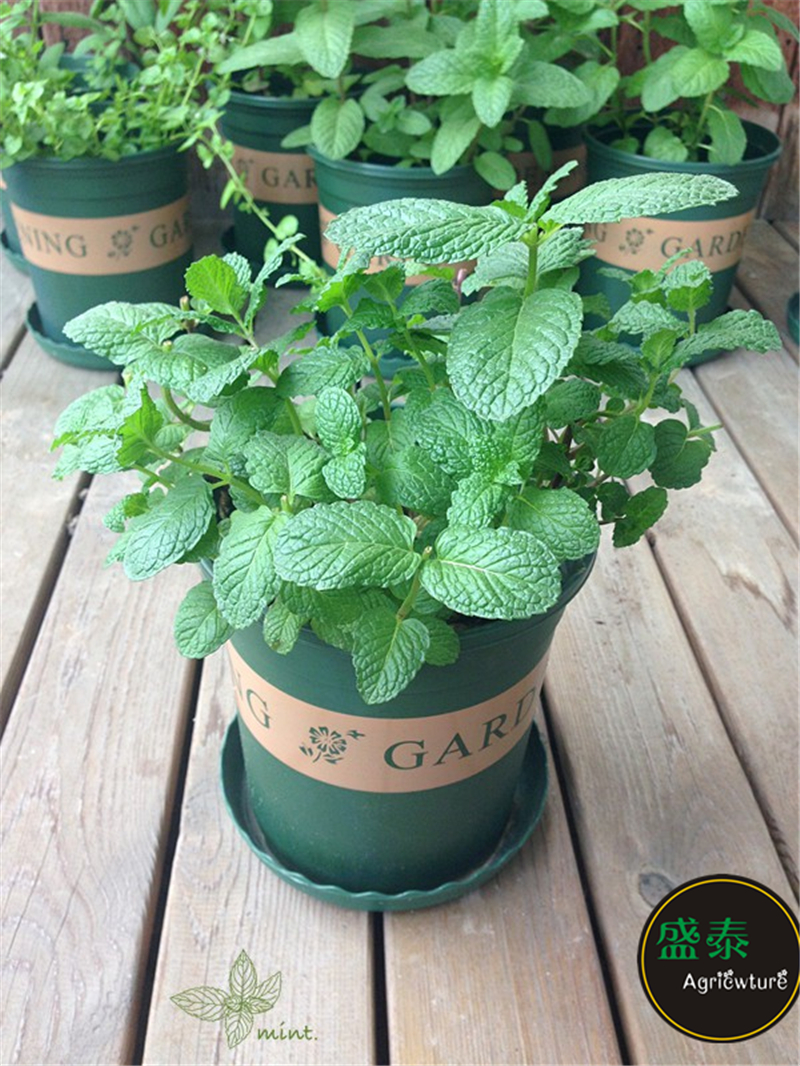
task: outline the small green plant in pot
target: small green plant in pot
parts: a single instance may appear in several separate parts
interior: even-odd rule
[[[597,244],[597,257],[584,268],[583,292],[596,292],[602,287],[616,308],[627,296],[617,273],[607,277],[601,271],[605,266],[632,272],[646,267],[657,269],[660,262],[678,248],[689,247],[714,273],[714,290],[700,317],[709,320],[725,310],[746,237],[767,175],[780,154],[780,139],[766,127],[741,119],[732,106],[741,100],[752,106],[789,103],[796,94],[777,35],[778,30],[798,36],[798,29],[786,15],[759,0],[688,0],[677,6],[651,0],[595,4],[608,29],[583,42],[595,52],[574,70],[594,94],[591,104],[581,109],[553,108],[545,115],[552,124],[569,126],[578,121],[589,123],[586,135],[588,180],[593,181],[661,170],[721,177],[735,185],[739,194],[727,202],[676,217],[648,218],[634,225],[627,220],[589,232]],[[623,30],[640,41],[641,67],[631,72],[621,70],[619,47]],[[568,4],[553,3],[555,20],[565,31],[572,17]]]
[[[658,278],[637,278],[630,303],[597,331],[584,328],[584,302],[573,290],[580,261],[589,253],[580,227],[629,212],[686,207],[732,194],[724,181],[661,175],[599,184],[550,206],[553,181],[529,204],[522,183],[487,208],[426,199],[388,202],[341,215],[333,231],[343,250],[358,249],[308,298],[307,308],[340,308],[346,321],[338,335],[304,348],[307,326],[263,344],[253,330],[277,256],[254,279],[241,256],[201,259],[186,272],[188,296],[180,307],[110,303],[88,311],[67,326],[68,334],[124,370],[124,382],[87,393],[64,412],[56,428],[60,477],[79,469],[97,473],[137,470],[142,486],[119,500],[105,521],[120,536],[111,553],[133,581],[152,577],[172,564],[201,563],[205,574],[177,610],[175,632],[181,651],[199,658],[228,643],[239,717],[224,746],[223,782],[236,822],[253,847],[283,878],[326,899],[370,909],[418,906],[459,895],[490,875],[523,844],[541,810],[545,787],[542,750],[531,722],[553,632],[562,612],[588,575],[604,523],[620,548],[638,540],[666,508],[668,492],[695,484],[713,451],[712,435],[674,381],[681,364],[708,345],[770,350],[779,344],[776,330],[755,312],[734,312],[699,327],[694,312],[708,296],[708,273],[700,264],[674,264]],[[399,305],[406,270],[449,259],[478,259],[474,283],[483,298],[463,307],[445,277],[431,277]],[[414,362],[387,382],[365,331],[378,325]],[[367,274],[373,254],[416,259]],[[653,483],[632,494],[625,480],[645,472]],[[641,334],[639,349],[619,343],[619,332]],[[196,331],[200,324],[227,335],[227,343]]]

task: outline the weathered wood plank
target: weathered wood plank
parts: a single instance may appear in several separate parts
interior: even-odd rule
[[[0,467],[0,494],[3,500],[3,517],[0,532],[0,593],[3,605],[3,621],[0,634],[0,722],[5,720],[26,663],[39,622],[68,541],[68,523],[78,504],[77,495],[83,481],[76,475],[58,483],[51,476],[57,458],[49,451],[56,417],[73,400],[87,390],[114,381],[114,375],[87,371],[61,365],[42,352],[27,335],[0,384],[0,447],[4,459]]]
[[[169,1064],[279,1062],[288,1064],[369,1063],[374,1061],[371,946],[368,915],[323,904],[286,885],[258,861],[243,842],[225,808],[219,780],[219,756],[224,730],[233,715],[234,705],[228,665],[221,654],[206,660],[194,730],[178,845],[173,866],[143,1062]],[[226,986],[230,967],[242,949],[250,956],[261,979],[278,970],[283,974],[280,1000],[270,1012],[256,1016],[252,1034],[232,1051],[227,1047],[223,1027],[188,1016],[170,1002],[170,996],[197,985]],[[309,1029],[311,1037],[276,1042],[258,1039],[257,1029],[278,1029],[283,1024],[284,1031]]]
[[[798,356],[798,346],[790,336],[786,316],[787,302],[796,284],[798,268],[797,252],[766,221],[757,219],[750,228],[736,277],[736,284],[755,308],[774,322],[780,333],[787,350],[797,362]]]
[[[620,1055],[557,781],[551,768],[551,788],[543,820],[522,852],[497,878],[475,892],[451,904],[417,912],[386,915],[386,952],[391,1062],[409,1064],[467,1064],[514,1063],[588,1064],[621,1062]]]
[[[696,367],[694,373],[725,429],[754,473],[761,487],[793,536],[798,539],[798,366],[783,348],[778,352],[762,355],[742,350],[730,353],[721,358]],[[731,307],[747,309],[752,305],[734,290]]]
[[[190,575],[176,569],[151,581],[132,586],[117,569],[104,569],[104,558],[114,538],[99,521],[115,497],[114,479],[101,479],[92,487],[2,742],[3,779],[2,828],[3,1022],[0,1051],[2,1063],[131,1063],[134,1044],[136,1009],[142,993],[146,959],[181,746],[188,719],[193,668],[172,649],[172,613],[161,606],[180,597]]]
[[[638,939],[651,909],[675,886],[706,873],[735,872],[767,884],[787,899],[791,891],[762,817],[646,543],[616,552],[605,539],[593,575],[568,609],[556,635],[545,687],[558,755],[564,771],[579,842],[632,1061],[650,1064],[788,1064],[796,1062],[796,1035],[792,1023],[780,1024],[752,1041],[717,1046],[685,1037],[658,1017],[639,986],[636,961]]]
[[[5,367],[17,347],[25,328],[25,313],[33,298],[32,286],[28,277],[16,269],[3,254],[0,254],[0,368]]]
[[[777,219],[772,223],[774,228],[797,250],[798,248],[798,221]]]

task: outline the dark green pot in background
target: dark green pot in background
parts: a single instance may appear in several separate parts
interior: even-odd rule
[[[555,202],[575,193],[586,184],[586,149],[582,127],[557,127],[547,125],[546,129],[552,153],[552,161],[549,168],[543,169],[532,150],[508,153],[507,157],[514,167],[518,179],[526,182],[529,197],[533,198],[548,177],[566,163],[574,160],[578,165],[561,181],[550,198]],[[527,141],[528,135],[526,122],[522,120],[513,133],[523,142]],[[543,121],[544,112],[531,110],[529,117]]]
[[[29,159],[6,171],[11,209],[34,287],[36,304],[28,320],[40,329],[37,338],[45,349],[62,360],[84,367],[109,370],[108,362],[69,342],[62,330],[67,321],[93,306],[113,300],[176,303],[184,293],[184,273],[192,258],[186,158],[172,147],[126,157],[118,161],[83,158],[65,162],[53,159]]]
[[[483,623],[463,632],[460,660],[448,667],[424,666],[405,692],[384,705],[366,705],[357,693],[351,657],[304,630],[294,649],[284,657],[265,646],[259,624],[234,634],[231,644],[244,772],[251,811],[274,857],[284,865],[283,876],[297,871],[311,882],[297,885],[315,895],[314,886],[336,886],[343,894],[429,892],[463,877],[493,854],[509,821],[553,633],[565,607],[589,576],[593,557],[570,566],[560,600],[550,612],[524,621]],[[351,898],[333,899],[348,906],[365,905]]]
[[[640,218],[609,225],[601,224],[587,227],[586,235],[595,241],[597,255],[582,264],[579,291],[584,294],[605,293],[614,312],[628,299],[628,289],[621,281],[603,276],[600,272],[603,267],[621,268],[630,273],[646,268],[657,270],[667,258],[683,248],[692,248],[713,273],[714,287],[710,303],[697,314],[698,322],[708,321],[725,312],[748,229],[754,217],[767,174],[780,155],[781,146],[777,136],[768,129],[746,121],[747,147],[744,160],[731,166],[699,162],[673,163],[620,151],[609,143],[620,135],[615,126],[586,131],[588,182],[655,172],[714,175],[732,183],[738,190],[738,196],[715,205],[649,218]],[[712,351],[694,362],[704,362],[718,354]]]
[[[443,199],[476,206],[490,204],[495,197],[494,192],[479,176],[472,166],[458,166],[438,176],[430,167],[406,167],[349,160],[331,160],[310,148],[314,163],[319,196],[319,225],[322,236],[322,261],[332,273],[339,261],[339,248],[325,238],[324,233],[331,220],[349,209],[406,197]],[[329,335],[341,327],[345,317],[338,310],[321,316],[317,324],[320,331]],[[381,364],[385,376],[390,376],[400,367],[410,365],[411,359],[400,354],[383,357]],[[375,270],[386,268],[392,257],[378,257],[373,262]],[[383,338],[380,331],[367,331],[370,344]],[[359,296],[353,296],[353,307],[357,306]]]
[[[20,247],[19,238],[11,210],[7,192],[7,186],[3,172],[0,172],[0,211],[2,219],[2,234],[0,238],[3,252],[18,270],[27,273],[27,265]]]
[[[287,215],[297,216],[300,231],[307,236],[300,246],[315,262],[320,260],[320,243],[313,161],[304,152],[282,149],[281,142],[288,133],[309,123],[317,100],[311,99],[273,98],[232,90],[222,120],[222,132],[235,145],[233,163],[238,173],[245,172],[245,182],[258,204],[266,208],[271,221],[276,224]],[[263,249],[271,234],[252,213],[236,209],[234,219],[233,248],[258,267],[264,262]]]

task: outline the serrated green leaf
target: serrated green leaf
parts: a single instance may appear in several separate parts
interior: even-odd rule
[[[770,103],[782,105],[790,102],[794,99],[795,89],[793,80],[785,69],[774,72],[752,67],[747,64],[741,64],[740,71],[745,88],[757,98],[764,100]]]
[[[98,474],[118,472],[123,468],[117,457],[119,442],[116,438],[95,437],[83,440],[78,444],[66,444],[51,476],[56,480],[61,480],[78,471],[84,471],[91,474]]]
[[[587,418],[597,410],[600,404],[601,394],[599,389],[590,382],[577,379],[571,379],[554,384],[545,397],[546,424],[552,428],[560,428],[577,421]]]
[[[663,290],[666,294],[669,306],[675,311],[686,312],[703,307],[710,299],[713,289],[713,277],[707,266],[699,259],[677,264],[666,276],[663,282]]]
[[[410,445],[400,450],[390,452],[376,481],[381,499],[384,503],[402,506],[423,515],[432,516],[444,514],[449,504],[454,485],[450,477],[421,446]]]
[[[434,598],[463,615],[508,620],[528,617],[546,610],[556,602],[560,592],[560,575],[557,561],[548,548],[527,532],[505,528],[473,530],[449,526],[436,540],[435,557],[426,561],[421,574],[422,585]]]
[[[469,452],[469,442],[481,434],[482,428],[478,417],[460,402],[448,389],[437,389],[430,398],[430,402],[423,408],[415,410],[411,420],[411,429],[419,444],[446,473],[459,478],[471,473],[472,465]]]
[[[501,422],[531,404],[549,388],[569,361],[580,337],[582,325],[582,304],[577,294],[558,290],[537,290],[526,298],[519,292],[507,289],[494,289],[483,300],[464,309],[457,320],[450,339],[447,364],[455,394],[468,407],[482,417]]]
[[[361,414],[353,397],[343,388],[334,386],[322,389],[316,397],[315,416],[317,433],[322,444],[334,455],[342,456],[353,450],[361,440],[362,426]]]
[[[467,58],[451,51],[442,50],[433,53],[411,67],[406,77],[406,85],[413,92],[423,95],[448,96],[470,93],[476,78],[476,72]]]
[[[483,76],[476,79],[472,89],[472,101],[477,115],[483,124],[491,128],[499,124],[505,113],[509,108],[514,82],[503,73],[492,77]]]
[[[528,487],[513,500],[508,512],[508,521],[511,528],[522,529],[534,536],[548,547],[559,561],[578,559],[596,550],[598,546],[600,529],[596,518],[583,498],[569,489],[540,489]]]
[[[430,643],[430,635],[424,623],[414,618],[399,619],[391,609],[380,607],[366,612],[356,623],[353,630],[353,660],[359,693],[367,704],[386,703],[408,686],[422,666]]]
[[[784,60],[781,48],[777,41],[768,34],[753,28],[746,30],[742,38],[731,47],[725,50],[725,58],[730,62],[745,63],[753,67],[772,72],[778,72],[784,69]]]
[[[682,332],[683,324],[665,308],[659,305],[645,301],[627,301],[614,315],[609,323],[610,328],[618,333],[640,335],[646,338],[662,330],[672,330],[676,332]]]
[[[306,61],[325,78],[336,78],[341,74],[348,59],[355,21],[355,5],[349,0],[336,0],[335,4],[315,2],[302,6],[296,15],[294,33],[299,47]]]
[[[655,428],[654,440],[656,447],[656,456],[650,467],[650,472],[657,486],[668,489],[687,488],[699,482],[702,476],[702,471],[709,461],[713,449],[711,443],[706,439],[689,439],[686,427],[683,423],[675,419],[668,419],[659,423]]]
[[[92,308],[72,319],[64,327],[64,332],[69,339],[84,346],[92,352],[109,359],[115,365],[125,366],[144,356],[160,350],[163,343],[180,329],[180,321],[172,306],[158,303],[142,304],[137,305],[113,301]]]
[[[446,100],[442,106],[441,120],[433,139],[430,160],[431,166],[435,174],[443,174],[459,163],[467,149],[471,146],[481,127],[481,120],[476,114],[470,98],[458,96]]]
[[[489,186],[495,189],[504,190],[511,188],[516,181],[516,173],[513,166],[508,159],[496,152],[488,151],[479,154],[474,161],[474,165],[477,172]]]
[[[562,127],[573,127],[589,120],[601,110],[617,88],[620,80],[619,70],[612,64],[600,64],[592,59],[576,67],[573,73],[584,85],[590,94],[587,102],[578,106],[550,107],[545,113],[544,118],[545,124]]]
[[[675,354],[676,365],[682,365],[689,359],[714,349],[732,350],[739,348],[760,352],[778,351],[781,347],[780,335],[773,323],[765,319],[756,311],[733,310],[720,316],[711,322],[702,324],[694,335],[680,342],[676,347]]]
[[[288,365],[282,373],[277,386],[278,395],[288,397],[318,395],[325,387],[334,386],[349,388],[369,372],[369,363],[362,350],[355,347],[323,347],[319,346],[300,359]]]
[[[227,315],[235,315],[241,311],[248,296],[249,282],[249,267],[246,284],[242,284],[236,270],[232,264],[215,255],[209,255],[192,263],[187,270],[185,277],[187,290],[193,298],[205,301],[214,312]]]
[[[365,442],[359,442],[353,450],[341,455],[334,456],[323,468],[323,475],[328,486],[335,495],[342,499],[354,499],[360,497],[364,492],[366,485],[366,476],[365,465],[367,448]]]
[[[716,107],[710,110],[708,116],[708,130],[711,142],[708,151],[709,162],[720,165],[734,165],[743,159],[747,144],[747,135],[741,119],[731,110]]]
[[[330,498],[322,473],[329,456],[314,442],[301,437],[281,435],[270,432],[262,432],[247,442],[243,449],[250,482],[258,491],[267,494],[287,495],[292,502],[297,495],[314,500],[324,500]]]
[[[142,388],[140,392],[141,406],[127,417],[120,428],[119,435],[120,444],[117,453],[118,462],[126,467],[150,460],[158,433],[164,425],[165,418],[146,390]]]
[[[223,401],[216,407],[206,448],[207,457],[230,462],[233,457],[242,453],[247,442],[261,431],[273,428],[277,419],[284,411],[283,403],[273,388],[269,387],[247,388]]]
[[[265,39],[232,51],[216,68],[218,73],[225,74],[278,65],[292,66],[304,62],[305,57],[300,47],[297,35],[292,32]]]
[[[222,615],[216,602],[210,581],[204,581],[189,590],[177,611],[174,624],[174,636],[179,652],[189,658],[203,658],[211,654],[232,637],[234,629]]]
[[[494,481],[485,473],[475,472],[460,481],[452,495],[450,506],[447,511],[448,524],[474,528],[489,527],[503,510],[513,491],[507,486]]]
[[[681,86],[681,94],[686,97],[704,96],[715,91],[725,85],[729,78],[730,68],[726,60],[701,48],[689,48],[672,67],[672,76],[676,85]]]
[[[205,1021],[221,1021],[224,1015],[224,1007],[227,994],[224,990],[208,986],[200,986],[169,997],[171,1001],[183,1011],[193,1017]]]
[[[688,159],[689,151],[683,141],[670,130],[663,127],[655,127],[648,133],[643,146],[643,154],[647,157],[670,162],[682,162]]]
[[[475,258],[521,236],[526,230],[526,222],[497,207],[478,207],[434,199],[425,200],[402,198],[353,209],[333,220],[326,231],[331,240],[344,249],[352,247],[365,250],[374,255],[391,255],[401,258],[410,258],[422,263],[458,262]]]
[[[365,586],[385,587],[412,576],[421,560],[413,550],[416,528],[412,520],[389,507],[367,501],[351,503],[340,502],[327,505],[321,504],[293,516],[281,532],[276,546],[275,563],[278,573],[284,580],[321,590]]]
[[[201,478],[187,477],[180,481],[149,511],[132,519],[128,531],[129,535],[124,560],[124,568],[129,579],[137,581],[151,577],[179,559],[194,546],[205,533],[214,512],[211,486]]]
[[[264,617],[263,630],[264,640],[270,648],[280,654],[288,654],[294,646],[306,620],[292,611],[282,600],[276,599],[268,608]]]
[[[121,385],[107,385],[92,390],[77,398],[59,415],[54,428],[54,447],[73,442],[86,432],[96,435],[105,430],[113,433],[119,428],[124,420],[125,390]]]
[[[237,629],[242,629],[254,622],[261,616],[267,604],[276,594],[280,583],[274,567],[274,547],[280,530],[287,520],[287,515],[277,514],[263,506],[251,512],[235,511],[231,517],[230,530],[224,538],[214,566],[213,585],[216,601],[224,617]]]
[[[656,114],[668,107],[681,96],[681,86],[674,80],[673,71],[676,63],[688,49],[679,44],[665,53],[644,69],[641,87],[641,98],[643,108],[652,114]]]
[[[315,145],[322,154],[333,160],[343,159],[356,149],[361,139],[365,124],[364,115],[356,100],[350,98],[343,100],[332,96],[324,99],[315,108],[311,123],[311,134]]]
[[[584,107],[592,101],[594,94],[585,83],[568,70],[553,63],[531,60],[520,69],[515,68],[516,84],[514,88],[513,100],[514,104],[525,104],[531,107],[564,109]]]
[[[640,420],[635,414],[629,414],[607,421],[603,426],[597,444],[597,459],[602,470],[608,475],[623,478],[631,477],[645,470],[654,460],[656,453],[656,446],[653,426]]]
[[[614,525],[613,542],[615,547],[625,547],[636,543],[646,531],[660,519],[667,507],[668,499],[665,489],[651,486],[631,497],[625,503],[625,515],[617,520]]]
[[[460,640],[457,632],[442,619],[428,616],[424,616],[420,620],[428,631],[430,641],[425,656],[425,662],[434,666],[446,666],[456,662],[460,653]]]
[[[656,172],[629,177],[608,179],[591,184],[549,208],[542,218],[566,224],[617,222],[625,218],[651,216],[719,202],[736,195],[736,189],[732,184],[714,176]]]

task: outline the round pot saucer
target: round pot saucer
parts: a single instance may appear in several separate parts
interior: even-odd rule
[[[42,324],[37,304],[33,303],[28,309],[26,316],[26,325],[40,347],[47,353],[59,361],[79,368],[102,371],[110,371],[116,369],[110,361],[94,354],[81,345],[77,345],[64,341],[55,340],[44,333]]]
[[[27,261],[21,252],[14,251],[9,244],[7,234],[4,229],[0,234],[0,245],[3,253],[16,269],[25,274],[29,274]]]
[[[510,818],[503,835],[492,855],[483,863],[461,879],[450,881],[430,890],[408,890],[394,895],[374,891],[352,892],[335,885],[316,883],[304,875],[283,865],[270,851],[268,842],[253,816],[247,792],[238,723],[235,718],[226,731],[221,754],[221,782],[226,805],[241,835],[258,858],[282,879],[300,890],[321,900],[351,909],[371,911],[400,911],[425,908],[450,901],[462,896],[486,882],[513,858],[529,838],[543,812],[548,786],[548,776],[546,754],[536,726],[532,728]]]

